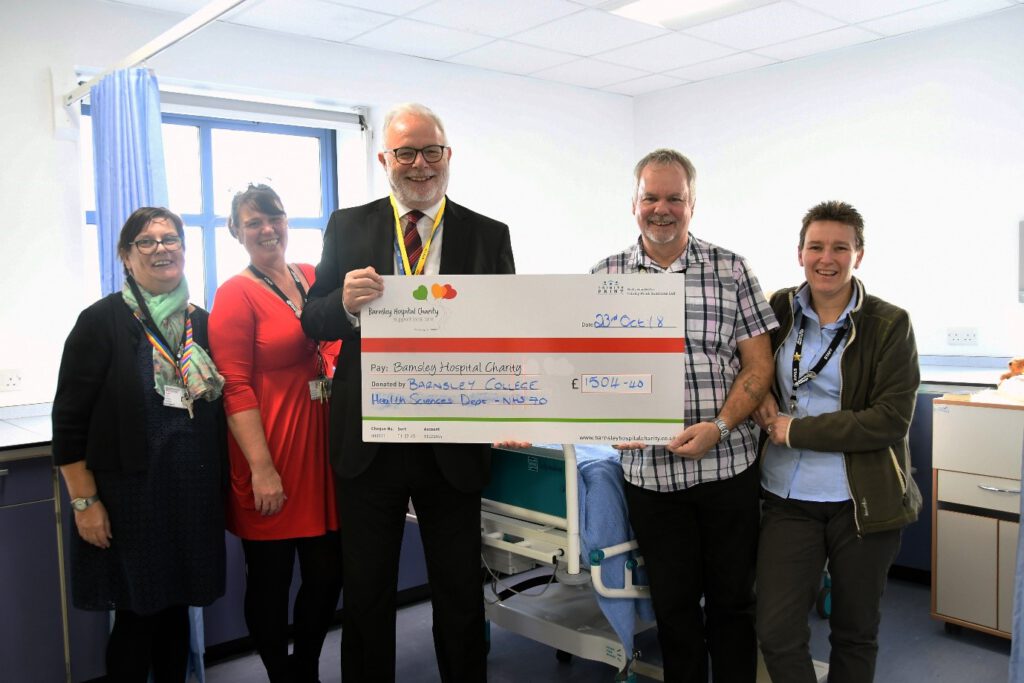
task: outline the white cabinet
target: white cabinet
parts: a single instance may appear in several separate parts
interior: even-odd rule
[[[933,503],[932,616],[943,621],[1007,637],[1011,636],[1013,599],[1020,515],[1021,459],[1024,448],[1024,407],[984,404],[946,397],[933,402],[933,481],[935,494]]]
[[[1019,532],[1019,523],[1000,521],[999,526],[998,596],[998,630],[1008,633],[1012,632],[1016,559],[1018,546]]]

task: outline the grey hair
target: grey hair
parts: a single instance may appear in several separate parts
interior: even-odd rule
[[[634,169],[634,185],[633,194],[634,200],[639,190],[641,174],[648,165],[666,165],[677,164],[681,166],[686,174],[688,182],[689,201],[691,208],[694,204],[696,196],[696,169],[692,162],[684,155],[676,150],[665,148],[661,148],[653,151],[644,156],[636,165]]]
[[[436,125],[440,132],[445,143],[447,143],[447,138],[443,122],[438,115],[434,113],[431,109],[422,104],[413,102],[408,102],[393,106],[385,115],[381,135],[381,144],[384,145],[384,141],[388,130],[396,117],[407,114],[411,114],[423,117],[429,119]]]

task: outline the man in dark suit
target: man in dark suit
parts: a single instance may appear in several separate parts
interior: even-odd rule
[[[344,340],[333,386],[330,436],[332,465],[335,470],[343,539],[344,603],[342,658],[343,680],[355,683],[394,681],[396,597],[399,555],[408,501],[413,501],[424,547],[433,608],[435,649],[442,682],[486,681],[485,629],[480,561],[480,494],[490,475],[489,446],[466,444],[413,444],[367,443],[362,440],[359,310],[383,293],[383,274],[507,274],[515,272],[508,227],[445,199],[451,153],[441,120],[422,104],[399,105],[386,115],[383,130],[383,149],[378,155],[392,189],[392,196],[358,207],[333,212],[325,233],[322,259],[301,320],[307,335],[319,340]]]

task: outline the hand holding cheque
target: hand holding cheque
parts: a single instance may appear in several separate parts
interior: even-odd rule
[[[720,432],[710,423],[700,422],[688,426],[674,438],[664,445],[667,450],[682,457],[693,459],[699,459],[719,442]],[[639,441],[611,444],[617,450],[630,450],[644,448],[649,444]]]
[[[342,297],[344,309],[350,314],[355,314],[360,311],[363,306],[382,296],[383,292],[383,279],[372,266],[346,273],[343,284]]]
[[[449,275],[397,278],[365,273],[351,273],[353,303],[366,296],[361,308],[363,399],[363,440],[368,441],[432,441],[521,443],[526,440],[567,443],[669,443],[682,427],[684,352],[683,286],[674,279],[658,280],[643,276],[537,275]],[[373,295],[373,284],[356,282],[380,277],[384,292]]]

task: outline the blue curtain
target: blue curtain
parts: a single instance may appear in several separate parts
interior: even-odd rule
[[[1024,628],[1024,495],[1021,499],[1021,522],[1016,560],[1015,589],[1012,629],[1013,634],[1009,667],[1009,683],[1024,683]],[[1022,480],[1024,480],[1024,448],[1022,448]]]
[[[148,69],[136,68],[114,72],[102,79],[90,92],[90,106],[93,123],[93,136],[101,287],[103,295],[120,290],[123,282],[123,268],[116,254],[117,240],[123,223],[135,209],[145,206],[167,206],[167,187],[161,131],[159,92],[156,78]]]
[[[117,242],[121,228],[128,217],[135,209],[145,206],[168,206],[168,196],[162,139],[160,103],[157,79],[148,69],[136,68],[114,72],[102,79],[90,92],[90,111],[93,121],[94,160],[101,285],[103,295],[120,290],[123,282],[123,267],[117,255]],[[189,612],[191,627],[191,648],[187,680],[205,681],[203,612],[201,608],[192,607]]]

